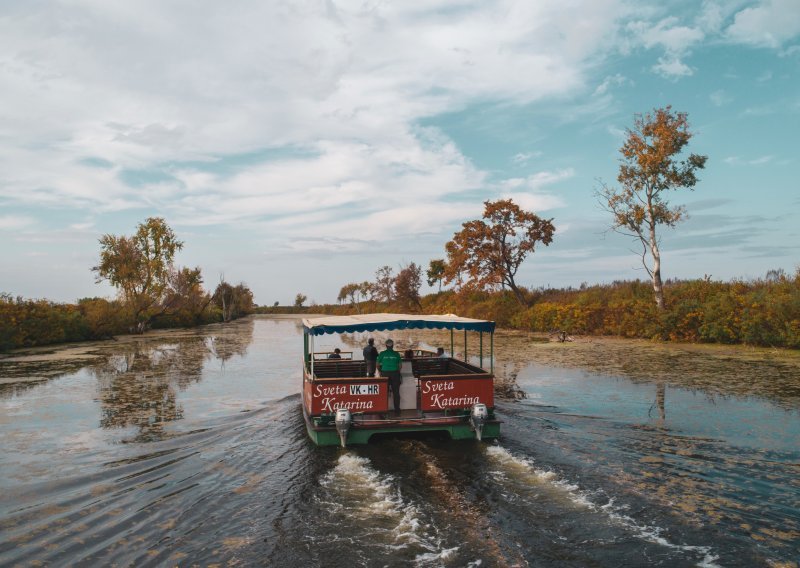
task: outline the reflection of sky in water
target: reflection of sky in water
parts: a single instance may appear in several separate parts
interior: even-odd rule
[[[725,396],[664,385],[664,405],[665,420],[661,422],[656,383],[635,383],[627,379],[589,373],[575,369],[562,369],[530,364],[517,375],[519,386],[525,391],[530,403],[555,406],[560,413],[590,416],[633,425],[647,424],[665,428],[673,434],[718,439],[737,446],[771,450],[800,451],[800,412],[796,410],[784,410],[762,398]]]
[[[252,340],[244,356],[235,355],[224,361],[216,357],[209,358],[203,366],[202,380],[192,386],[191,392],[179,393],[178,397],[188,418],[220,416],[257,408],[266,401],[279,399],[300,391],[302,364],[302,336],[292,323],[279,320],[256,320]]]
[[[0,401],[0,436],[3,440],[4,466],[3,485],[51,476],[56,462],[61,474],[81,472],[125,451],[121,443],[154,441],[212,425],[213,420],[261,407],[266,401],[278,399],[299,392],[302,352],[300,333],[292,321],[256,320],[206,328],[164,338],[145,336],[130,342],[105,342],[97,344],[102,357],[87,361],[87,366],[54,379],[3,391]]]

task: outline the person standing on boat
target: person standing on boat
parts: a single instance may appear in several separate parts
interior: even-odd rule
[[[381,375],[388,378],[389,385],[393,394],[393,400],[395,412],[399,413],[400,409],[400,387],[402,380],[400,372],[402,362],[402,358],[400,354],[393,350],[393,340],[387,339],[386,344],[386,349],[378,355],[377,361],[377,365]]]
[[[339,348],[335,348],[333,353],[328,354],[328,359],[341,359],[341,351]]]
[[[376,361],[378,357],[378,351],[374,344],[374,338],[368,338],[368,345],[363,350],[363,357],[366,363],[366,371],[368,377],[374,377],[376,370]]]

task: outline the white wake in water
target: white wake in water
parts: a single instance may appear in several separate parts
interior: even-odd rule
[[[703,556],[698,565],[704,568],[717,568],[716,560],[720,557],[713,554],[711,547],[674,544],[662,536],[663,530],[659,527],[643,525],[624,513],[625,507],[615,505],[613,498],[603,505],[596,504],[591,493],[580,489],[578,485],[559,478],[555,472],[535,466],[532,459],[516,456],[500,445],[487,446],[486,452],[496,469],[491,472],[494,477],[503,487],[507,487],[510,479],[536,490],[561,495],[576,506],[604,514],[611,523],[624,528],[640,539],[666,547]]]
[[[433,523],[426,519],[419,506],[404,499],[395,482],[394,476],[383,474],[372,467],[368,459],[349,453],[340,456],[335,467],[320,479],[320,485],[323,490],[320,495],[321,503],[331,515],[331,520],[339,520],[336,531],[356,546],[381,546],[389,550],[414,552],[418,565],[439,565],[454,554],[458,547],[444,548]]]

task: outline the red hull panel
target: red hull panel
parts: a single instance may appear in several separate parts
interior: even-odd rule
[[[448,378],[421,378],[420,383],[420,406],[422,411],[430,411],[459,408],[467,408],[476,403],[484,403],[490,408],[494,407],[493,400],[494,390],[492,378],[473,379],[463,378],[452,379]]]
[[[311,415],[331,414],[340,408],[346,408],[355,413],[379,413],[388,411],[388,387],[386,379],[377,379],[373,380],[361,380],[357,382],[314,382],[304,381],[304,397],[305,405]]]

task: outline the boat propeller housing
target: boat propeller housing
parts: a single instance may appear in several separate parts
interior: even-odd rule
[[[482,403],[477,403],[472,406],[470,414],[470,423],[472,428],[475,432],[478,440],[481,441],[484,424],[488,418],[488,409],[486,405]]]
[[[347,436],[352,422],[352,416],[348,408],[340,408],[336,410],[335,417],[335,424],[340,440],[342,447],[346,447]]]

